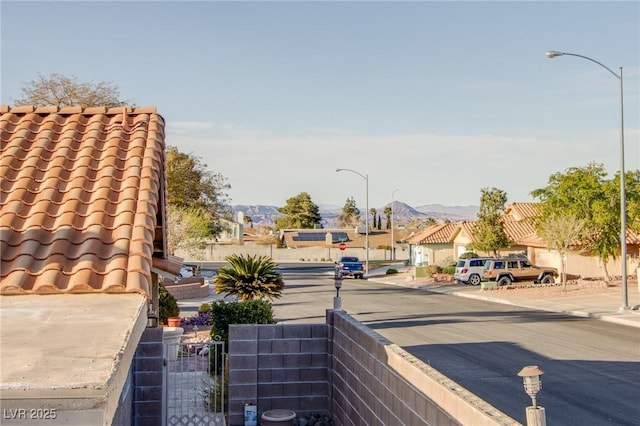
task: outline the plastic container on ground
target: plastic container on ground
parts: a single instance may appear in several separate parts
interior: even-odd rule
[[[274,410],[269,410],[262,414],[261,418],[263,426],[291,426],[293,422],[296,417],[296,413],[292,410],[280,409],[276,409]]]

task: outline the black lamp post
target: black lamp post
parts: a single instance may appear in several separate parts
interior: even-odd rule
[[[339,277],[335,277],[334,281],[334,285],[336,289],[336,295],[334,298],[334,310],[342,310],[341,304],[341,300],[339,294],[339,292],[342,286],[342,278],[340,275]]]

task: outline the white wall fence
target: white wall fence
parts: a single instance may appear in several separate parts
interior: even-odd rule
[[[188,260],[211,261],[224,261],[226,257],[232,254],[243,254],[247,255],[268,256],[277,262],[298,261],[309,261],[313,262],[326,261],[336,261],[342,256],[358,256],[363,262],[366,258],[366,250],[363,248],[348,248],[342,251],[337,248],[333,247],[289,248],[278,248],[274,245],[209,245],[197,259],[187,253],[181,252],[175,252],[176,256],[182,257]],[[391,250],[369,248],[369,260],[391,260]],[[401,261],[408,259],[409,255],[409,250],[396,247],[396,260]]]

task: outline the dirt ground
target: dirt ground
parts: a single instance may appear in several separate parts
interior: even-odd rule
[[[515,283],[506,287],[499,287],[495,289],[483,290],[489,292],[508,292],[509,295],[525,298],[536,299],[548,299],[588,295],[613,293],[620,292],[621,281],[620,279],[609,282],[602,280],[587,280],[579,279],[568,281],[566,287],[559,283],[551,285],[538,285],[531,283]],[[429,278],[413,278],[409,270],[408,271],[381,278],[382,281],[410,282],[412,286],[457,286],[461,285],[454,282],[451,276],[440,275]],[[637,285],[637,278],[629,278],[628,285]]]

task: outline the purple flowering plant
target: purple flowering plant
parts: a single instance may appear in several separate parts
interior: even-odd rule
[[[211,316],[210,312],[199,312],[197,316],[187,317],[183,317],[181,323],[186,326],[211,326]]]

